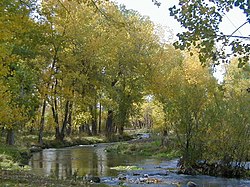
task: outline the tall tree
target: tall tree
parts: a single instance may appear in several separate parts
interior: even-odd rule
[[[116,104],[116,111],[114,112],[117,126],[119,134],[122,135],[124,128],[128,123],[129,118],[133,103],[137,103],[141,101],[144,95],[145,87],[145,82],[148,72],[147,64],[148,66],[152,60],[152,56],[154,56],[156,52],[154,49],[158,42],[154,34],[154,26],[149,19],[140,15],[136,12],[127,10],[123,7],[121,7],[122,19],[126,25],[130,25],[119,30],[116,36],[117,43],[116,48],[117,53],[116,56],[116,61],[112,67],[107,67],[107,75],[111,77],[110,82],[110,91],[111,97]]]
[[[155,82],[157,88],[154,89],[156,98],[162,103],[164,114],[164,121],[162,129],[164,135],[168,135],[172,131],[176,137],[183,158],[183,162],[182,164],[184,168],[194,165],[196,161],[202,157],[202,146],[203,142],[202,137],[204,125],[201,121],[207,106],[213,96],[213,92],[216,84],[216,82],[207,68],[203,68],[199,63],[198,54],[196,53],[192,56],[186,55],[182,63],[178,66],[174,67],[168,71],[168,75],[166,75],[164,80],[159,82]],[[160,82],[162,85],[158,86]]]
[[[37,37],[36,31],[37,25],[31,17],[31,14],[33,10],[33,1],[9,1],[1,1],[1,12],[0,14],[1,24],[5,24],[1,28],[0,42],[1,54],[1,63],[5,72],[0,78],[4,84],[8,85],[7,91],[10,95],[10,101],[5,101],[9,104],[13,111],[8,115],[14,115],[9,117],[10,120],[6,127],[8,131],[7,141],[10,145],[14,143],[14,130],[16,126],[24,123],[23,119],[29,120],[33,116],[37,106],[36,99],[36,82],[37,80],[34,72],[31,67],[32,61],[36,55],[34,49],[36,46],[35,40]],[[16,118],[15,122],[10,119]],[[14,113],[14,108],[16,109]]]

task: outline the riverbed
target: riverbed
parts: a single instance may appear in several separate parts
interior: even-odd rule
[[[185,186],[190,180],[200,186],[207,187],[250,187],[250,180],[238,179],[230,179],[217,177],[205,176],[201,175],[197,176],[180,175],[176,174],[177,164],[178,160],[176,159],[169,161],[161,159],[154,159],[146,157],[130,155],[120,155],[116,153],[110,153],[106,152],[106,147],[111,144],[97,144],[99,145],[83,146],[85,145],[67,148],[57,149],[46,149],[40,152],[34,154],[30,161],[29,165],[31,166],[33,173],[40,175],[56,177],[62,179],[73,175],[82,176],[96,176],[100,177],[102,183],[112,186],[118,186],[122,184],[126,186],[139,186],[156,187],[167,186],[171,187],[178,186]],[[143,170],[123,171],[118,171],[112,168],[117,166],[136,166]],[[147,184],[149,180],[152,184]]]

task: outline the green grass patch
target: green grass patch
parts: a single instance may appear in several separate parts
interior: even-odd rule
[[[5,155],[9,157],[14,161],[20,161],[22,158],[21,153],[19,152],[24,151],[26,150],[19,150],[17,147],[13,146],[4,145],[0,145],[0,153],[1,155]]]
[[[12,157],[4,154],[0,154],[0,169],[3,170],[16,170],[21,171],[30,170],[30,167],[26,165],[22,166],[19,165],[19,163],[12,160]]]
[[[151,142],[133,143],[132,144],[126,143],[121,143],[111,146],[106,149],[107,152],[129,155],[147,156],[152,157],[160,158],[171,159],[176,158],[180,156],[179,152],[173,149],[161,147],[159,141],[153,141],[155,142]]]
[[[85,139],[91,143],[95,144],[96,143],[102,143],[106,142],[106,138],[105,137],[95,136],[92,136],[88,137],[84,137],[84,139]]]
[[[63,142],[59,140],[53,139],[44,139],[44,141],[45,147],[52,148],[58,148],[74,146],[79,145],[90,145],[94,144],[107,142],[105,138],[106,137],[98,136],[73,136],[73,135],[69,137],[65,137],[65,138]]]
[[[24,163],[28,160],[28,155],[26,151],[28,150],[24,149],[20,149],[14,146],[0,145],[0,169],[3,170],[27,170],[31,169],[27,166],[24,166],[23,163]],[[26,155],[27,157],[25,157]],[[21,165],[23,166],[20,166]]]
[[[172,159],[180,157],[180,153],[178,151],[174,150],[169,150],[171,151],[166,150],[166,151],[161,150],[160,152],[155,155],[155,157],[162,158]]]
[[[29,147],[33,145],[36,145],[38,141],[38,135],[31,135],[33,134],[28,135],[24,135],[20,134],[16,140],[16,144],[19,145],[20,145],[24,146]]]
[[[114,167],[109,168],[115,170],[120,171],[131,171],[142,170],[144,169],[137,166],[117,166],[115,167]]]

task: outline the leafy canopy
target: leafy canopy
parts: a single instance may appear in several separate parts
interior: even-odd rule
[[[174,6],[170,8],[170,15],[174,17],[186,30],[182,33],[177,34],[179,41],[175,42],[175,46],[181,49],[185,48],[190,50],[192,45],[199,49],[200,53],[199,57],[202,63],[207,62],[207,59],[212,59],[214,62],[220,59],[225,59],[231,55],[240,56],[239,66],[242,67],[248,62],[249,58],[250,45],[248,41],[250,38],[249,36],[235,36],[236,31],[245,25],[250,23],[250,5],[248,0],[233,0],[229,1],[219,0],[179,0],[179,4]],[[223,16],[233,8],[237,8],[241,9],[246,17],[246,21],[238,28],[234,32],[229,35],[227,35],[220,31],[219,27],[222,22]],[[215,46],[217,42],[221,42],[224,46],[220,49],[216,49]],[[231,46],[232,53],[225,50],[225,46]]]

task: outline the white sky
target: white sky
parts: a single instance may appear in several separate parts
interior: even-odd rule
[[[175,34],[182,31],[180,25],[174,18],[169,15],[169,8],[176,4],[178,4],[178,0],[159,0],[160,3],[161,1],[161,6],[159,8],[155,5],[153,4],[152,0],[112,0],[119,4],[123,4],[125,5],[127,9],[132,9],[136,10],[142,14],[142,15],[146,15],[150,17],[153,22],[158,23],[159,23],[164,26],[168,26]],[[236,28],[243,24],[246,20],[246,16],[242,13],[240,9],[236,8],[232,10],[223,17],[223,21],[220,28],[226,34],[230,34],[235,31]],[[243,27],[236,33],[235,32],[236,35],[249,36],[250,34],[250,24],[248,24]]]
[[[138,11],[141,15],[145,15],[149,16],[152,21],[157,24],[161,24],[162,26],[166,26],[170,28],[170,29],[174,31],[174,34],[181,32],[181,28],[179,23],[172,17],[169,16],[169,11],[168,9],[176,3],[176,0],[164,0],[166,1],[161,0],[161,5],[159,8],[151,1],[153,0],[112,0],[119,4],[123,4],[125,5],[127,9],[132,9]]]

